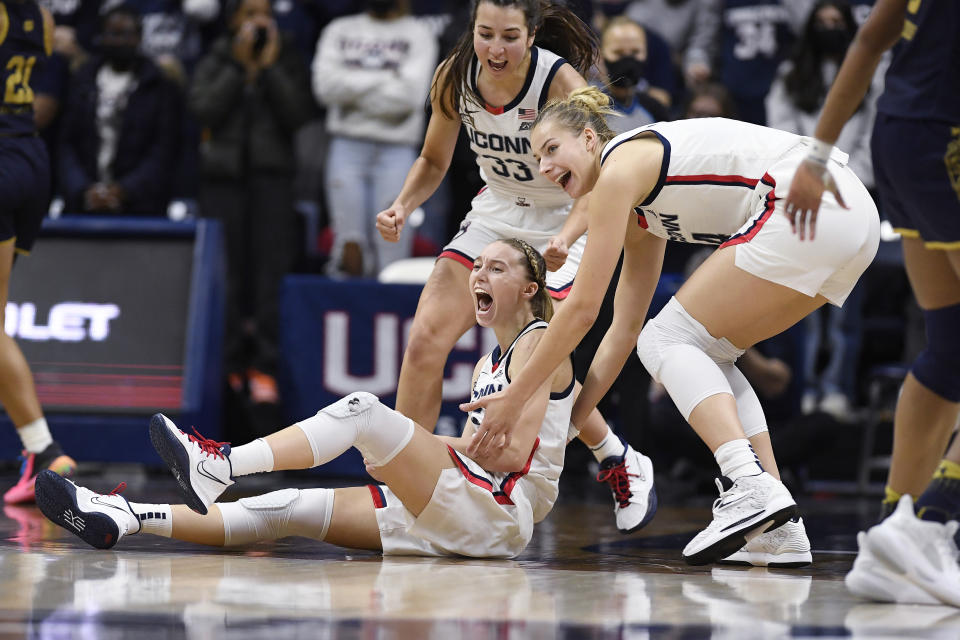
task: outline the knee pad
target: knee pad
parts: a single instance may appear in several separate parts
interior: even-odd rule
[[[637,345],[637,355],[655,381],[660,382],[659,375],[665,351],[674,346],[688,345],[702,352],[717,364],[733,363],[743,354],[744,350],[737,348],[725,338],[714,338],[701,323],[688,314],[684,308],[675,297],[671,298],[658,315],[647,322],[640,334]]]
[[[927,337],[927,346],[919,355],[912,366],[912,373],[923,385],[938,395],[951,402],[960,402],[960,332],[960,304],[923,312]]]
[[[224,545],[246,544],[257,541],[272,540],[293,535],[305,536],[321,540],[326,536],[332,514],[334,490],[330,489],[315,489],[301,490],[289,488],[258,496],[241,499],[233,503],[217,503],[224,524]]]
[[[718,365],[730,385],[736,402],[739,420],[745,434],[749,438],[768,430],[768,428],[762,406],[754,390],[742,372],[731,362]]]
[[[638,340],[637,354],[654,380],[663,384],[680,412],[687,421],[698,404],[708,397],[721,393],[734,394],[729,383],[718,365],[717,360],[732,362],[739,354],[729,352],[732,345],[727,341],[714,339],[700,323],[690,316],[675,298],[671,298],[663,310],[646,324]]]
[[[391,461],[409,442],[413,435],[415,426],[412,420],[382,404],[374,394],[358,392],[349,395],[319,411],[316,415],[297,424],[310,442],[314,457],[314,466],[328,462],[352,446],[357,448],[373,466],[382,466]]]

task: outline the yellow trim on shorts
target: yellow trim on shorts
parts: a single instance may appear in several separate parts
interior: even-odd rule
[[[960,241],[952,241],[948,242],[936,241],[923,241],[924,248],[930,250],[955,250],[960,249]],[[920,234],[917,230],[904,228],[894,227],[894,231],[906,238],[916,239],[918,238],[922,240]]]
[[[896,227],[892,229],[897,233],[904,237],[911,238],[920,238],[919,230]]]
[[[953,250],[960,249],[960,241],[955,241],[951,242],[924,242],[925,249],[940,250]]]

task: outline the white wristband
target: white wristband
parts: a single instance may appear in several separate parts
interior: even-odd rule
[[[812,143],[807,155],[806,159],[816,163],[825,167],[833,149],[833,145],[815,138],[811,138]]]

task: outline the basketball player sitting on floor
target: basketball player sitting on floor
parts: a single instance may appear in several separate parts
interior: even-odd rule
[[[370,393],[355,392],[302,421],[269,436],[235,448],[195,435],[186,435],[161,413],[150,419],[150,439],[177,479],[187,505],[131,503],[115,491],[102,496],[48,471],[41,472],[36,483],[36,500],[45,516],[96,548],[111,548],[125,535],[149,533],[201,544],[236,545],[296,535],[353,548],[381,550],[386,554],[455,555],[478,557],[514,557],[523,551],[531,538],[533,525],[545,518],[555,502],[568,438],[574,383],[571,359],[566,357],[517,416],[512,444],[497,455],[471,458],[464,453],[483,414],[471,413],[462,437],[439,437],[383,404]],[[504,388],[540,340],[553,311],[544,280],[546,270],[542,256],[526,242],[508,238],[488,245],[474,262],[469,282],[478,324],[494,329],[499,345],[475,368],[472,393],[474,399]],[[208,508],[236,478],[253,473],[314,467],[332,460],[353,446],[363,454],[369,473],[385,484],[335,489],[286,489]]]

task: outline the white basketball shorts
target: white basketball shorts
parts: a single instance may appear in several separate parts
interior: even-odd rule
[[[756,213],[720,247],[736,246],[735,265],[752,274],[811,296],[822,295],[832,304],[841,306],[876,254],[879,244],[879,219],[876,205],[867,190],[846,163],[846,154],[836,151],[827,165],[849,209],[841,207],[831,193],[825,192],[817,218],[814,241],[800,239],[791,229],[790,222],[784,210],[786,197],[793,177],[807,150],[806,145],[800,145],[772,166],[756,188]]]
[[[512,558],[521,553],[530,541],[533,529],[533,510],[519,482],[506,494],[496,478],[473,461],[450,450],[456,466],[442,471],[431,499],[418,517],[413,515],[386,485],[369,485],[373,499],[384,555],[448,556],[453,555],[483,558]]]
[[[487,245],[497,240],[509,238],[522,239],[542,253],[546,249],[549,239],[559,233],[573,203],[557,207],[539,207],[518,197],[511,199],[493,193],[491,189],[485,188],[473,199],[471,210],[461,223],[459,231],[443,249],[439,257],[454,259],[471,269],[475,259]],[[546,282],[549,293],[554,299],[564,299],[568,295],[581,260],[586,239],[584,234],[571,246],[565,262],[558,271],[547,273]]]

